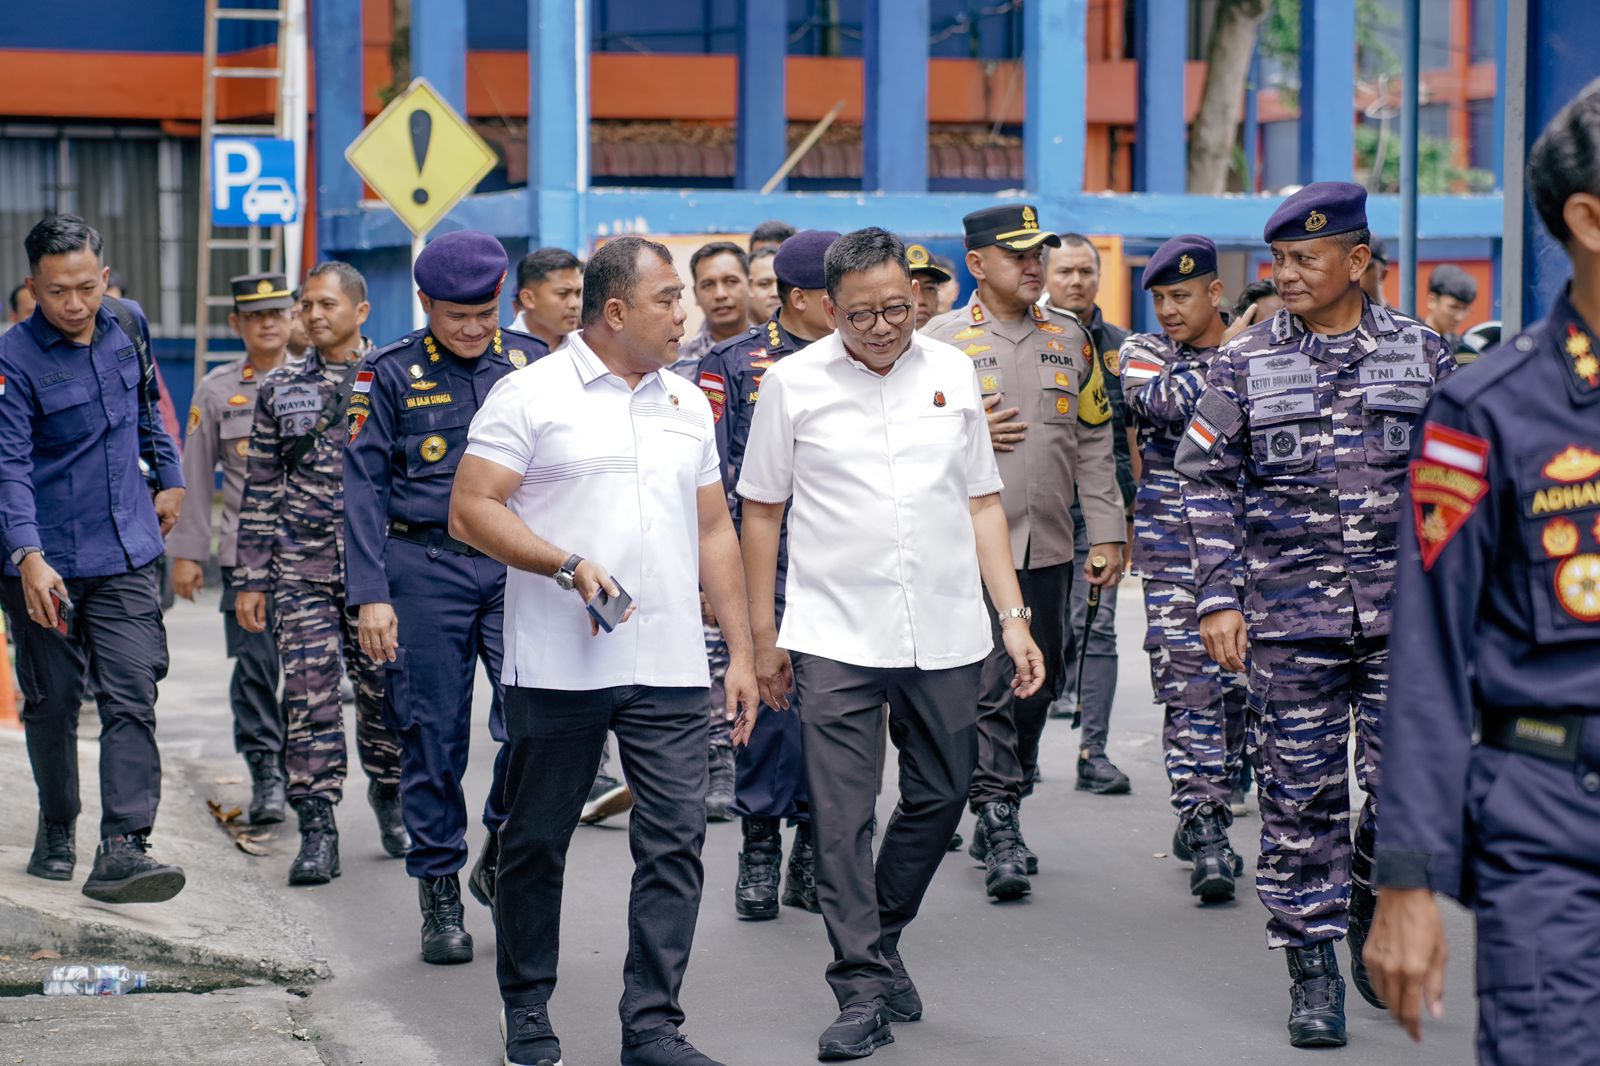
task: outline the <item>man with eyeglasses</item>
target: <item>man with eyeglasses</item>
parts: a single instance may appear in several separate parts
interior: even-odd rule
[[[1014,671],[1009,683],[1019,698],[1029,698],[1043,685],[1045,660],[1029,632],[1030,615],[1016,580],[997,470],[971,362],[958,350],[915,332],[912,283],[903,242],[879,228],[839,236],[824,254],[825,305],[837,330],[766,370],[739,476],[745,568],[762,702],[783,712],[791,682],[804,709],[801,725],[816,854],[817,897],[835,954],[826,974],[842,1013],[818,1040],[821,1060],[860,1058],[892,1040],[891,1021],[917,1021],[924,1007],[900,957],[900,937],[915,915],[957,825],[977,759],[979,681],[997,631]],[[884,704],[900,767],[899,800],[873,864],[873,820]],[[790,498],[784,616],[780,635],[775,619],[776,562]],[[1000,618],[991,628],[983,586]]]
[[[1073,578],[1074,532],[1071,510],[1075,495],[1080,499],[1091,548],[1082,566],[1090,584],[1111,589],[1120,581],[1126,525],[1113,448],[1114,423],[1102,376],[1095,372],[1094,347],[1074,316],[1046,311],[1036,303],[1044,288],[1043,249],[1061,245],[1058,235],[1040,228],[1034,206],[1018,203],[980,210],[965,217],[966,266],[978,285],[968,305],[932,320],[924,329],[927,336],[953,344],[971,358],[1005,489],[1002,493],[1017,580],[1035,616],[1034,633],[1051,668],[1061,662]],[[985,892],[997,902],[1028,894],[1038,862],[1022,841],[1017,806],[1030,791],[1050,702],[1063,686],[1059,670],[1037,694],[1024,698],[1012,691],[1006,657],[991,650],[984,666],[978,709],[979,760],[968,795],[977,820],[969,855],[985,865]]]

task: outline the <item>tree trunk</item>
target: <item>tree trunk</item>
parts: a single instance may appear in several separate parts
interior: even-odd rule
[[[1267,0],[1221,0],[1217,9],[1207,57],[1208,67],[1200,104],[1189,134],[1187,189],[1192,194],[1216,195],[1225,192],[1243,109],[1243,92],[1256,40],[1257,29],[1266,11]]]

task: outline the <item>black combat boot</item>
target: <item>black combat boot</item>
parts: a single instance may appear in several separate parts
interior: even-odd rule
[[[967,850],[969,857],[979,865],[985,864],[988,848],[983,819],[980,814],[975,820],[971,842]]]
[[[1369,886],[1357,883],[1352,886],[1348,915],[1348,929],[1346,941],[1351,955],[1351,979],[1361,997],[1372,1006],[1380,1010],[1387,1010],[1386,1004],[1373,988],[1363,956],[1364,945],[1370,932],[1377,899]]]
[[[252,785],[252,797],[247,816],[250,823],[256,825],[280,823],[285,819],[286,797],[286,778],[278,755],[270,752],[252,751],[244,754],[249,767]]]
[[[739,871],[736,886],[735,906],[738,917],[749,920],[764,920],[777,917],[779,910],[779,885],[782,854],[778,819],[763,817],[747,817],[742,820],[743,846],[739,858]]]
[[[38,818],[34,848],[26,869],[28,874],[45,879],[65,881],[72,879],[75,866],[75,819],[64,822],[54,822],[46,819],[41,812]]]
[[[490,829],[487,834],[484,845],[469,877],[468,886],[470,892],[477,901],[493,910],[500,854],[500,847],[497,830]]]
[[[898,950],[885,950],[883,956],[894,975],[889,997],[884,1004],[892,1022],[911,1022],[920,1020],[923,1014],[923,1003],[915,986],[908,974]]]
[[[412,842],[403,822],[400,785],[396,784],[381,784],[375,781],[369,781],[367,793],[369,802],[377,818],[381,843],[386,853],[395,858],[402,858],[412,849]]]
[[[82,889],[83,894],[100,902],[114,904],[156,902],[164,902],[176,896],[185,886],[186,880],[183,870],[173,865],[161,863],[147,856],[148,844],[144,834],[114,835],[102,840],[96,852],[93,868]]]
[[[1193,855],[1185,839],[1185,823],[1181,820],[1174,832],[1172,840],[1172,853],[1175,858],[1182,862],[1192,861]],[[1243,859],[1237,852],[1232,850],[1230,843],[1229,848],[1231,853],[1232,869],[1236,879],[1243,874]]]
[[[340,875],[338,836],[332,804],[323,797],[313,796],[291,802],[298,817],[301,840],[300,850],[291,867],[288,880],[289,885],[306,885],[325,884]]]
[[[471,962],[473,957],[473,939],[464,927],[464,914],[457,875],[452,874],[436,878],[422,878],[418,880],[420,906],[422,911],[421,954],[424,961],[431,964],[454,964]]]
[[[709,749],[709,785],[706,798],[707,819],[711,822],[725,822],[731,819],[730,808],[734,801],[735,785],[735,758],[733,748],[729,744],[713,743]]]
[[[1197,807],[1183,824],[1180,831],[1185,846],[1192,858],[1191,893],[1205,903],[1232,901],[1235,895],[1234,854],[1229,843],[1222,810],[1215,803],[1207,802]]]
[[[1344,1003],[1345,987],[1339,972],[1333,942],[1329,939],[1301,948],[1290,947],[1285,951],[1291,979],[1291,1013],[1287,1022],[1291,1045],[1298,1048],[1339,1047],[1347,1043]]]
[[[781,900],[783,905],[805,909],[813,913],[820,913],[815,884],[815,851],[809,822],[800,822],[796,827],[795,837],[788,860]]]
[[[1026,865],[1012,821],[1012,806],[1007,803],[986,803],[979,809],[979,822],[986,842],[985,861],[986,870],[985,885],[987,894],[996,901],[1016,899],[1030,891],[1031,887],[1026,872]]]
[[[1030,877],[1038,874],[1038,860],[1036,854],[1029,849],[1021,834],[1020,823],[1020,802],[1011,805],[1011,827],[1016,836],[1018,850],[1024,859],[1026,872]]]

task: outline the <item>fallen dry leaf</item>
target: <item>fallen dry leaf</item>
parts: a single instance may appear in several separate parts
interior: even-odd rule
[[[52,960],[58,960],[62,959],[62,955],[54,950],[46,949],[39,949],[30,954],[29,958],[31,961]]]
[[[207,800],[207,805],[218,824],[231,838],[239,850],[254,856],[264,856],[270,854],[269,850],[261,846],[260,842],[270,838],[270,832],[260,833],[252,833],[248,822],[243,820],[243,811],[237,806],[225,807],[213,800]]]

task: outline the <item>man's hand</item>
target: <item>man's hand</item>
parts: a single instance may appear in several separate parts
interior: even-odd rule
[[[700,601],[703,624],[707,626],[717,626],[717,620],[709,600],[704,591],[700,591]]]
[[[239,591],[235,603],[235,613],[237,621],[247,631],[253,633],[265,632],[266,626],[266,594],[258,591]]]
[[[179,596],[194,602],[198,594],[203,588],[203,566],[192,560],[177,558],[172,560],[171,573],[174,591]]]
[[[792,664],[787,652],[773,644],[762,645],[758,641],[755,657],[755,669],[760,699],[766,706],[779,710],[789,709],[788,693],[792,690],[794,683]]]
[[[741,746],[748,743],[760,709],[761,698],[753,659],[741,657],[730,661],[724,681],[726,700],[724,713],[727,720],[732,723],[731,740],[734,745]]]
[[[1040,690],[1046,678],[1046,669],[1042,653],[1032,637],[1030,627],[1019,619],[1002,622],[1002,637],[1004,646],[1016,669],[1016,673],[1011,686],[1016,699],[1028,698]]]
[[[1245,659],[1248,653],[1247,627],[1242,612],[1235,609],[1225,609],[1203,616],[1200,621],[1200,632],[1207,652],[1213,660],[1226,669],[1234,671],[1245,670]]]
[[[186,489],[179,487],[160,491],[154,497],[153,501],[156,514],[160,523],[160,532],[164,536],[169,532],[179,518]]]
[[[1108,542],[1091,546],[1089,557],[1085,560],[1084,573],[1090,584],[1106,589],[1112,588],[1119,584],[1124,573],[1123,544]],[[1096,557],[1103,557],[1108,561],[1097,575],[1093,565]]]
[[[574,591],[580,595],[585,606],[591,603],[602,587],[609,596],[620,596],[621,590],[603,566],[588,559],[583,559],[574,573]],[[637,605],[634,601],[627,608],[618,623],[620,624],[630,619],[635,612]],[[598,636],[601,630],[597,622],[590,617],[591,636]]]
[[[1443,1016],[1443,998],[1448,947],[1438,907],[1431,890],[1383,888],[1379,893],[1373,925],[1363,955],[1375,990],[1387,1004],[1391,1015],[1414,1040],[1420,1042],[1424,1006],[1435,1021]]]
[[[995,451],[1010,452],[1024,439],[1028,427],[1026,423],[1009,421],[1021,411],[1015,407],[1003,409],[997,408],[1003,396],[997,393],[983,400],[992,444]]]
[[[1228,341],[1255,323],[1259,310],[1258,305],[1252,301],[1225,329],[1223,337],[1224,342]]]
[[[398,647],[398,621],[391,605],[387,603],[366,603],[358,607],[359,646],[368,658],[377,663],[393,662],[397,659],[396,651]]]
[[[59,620],[51,593],[55,592],[62,601],[70,601],[63,579],[45,560],[42,552],[33,552],[24,558],[19,569],[28,615],[36,623],[48,629],[56,628]]]

